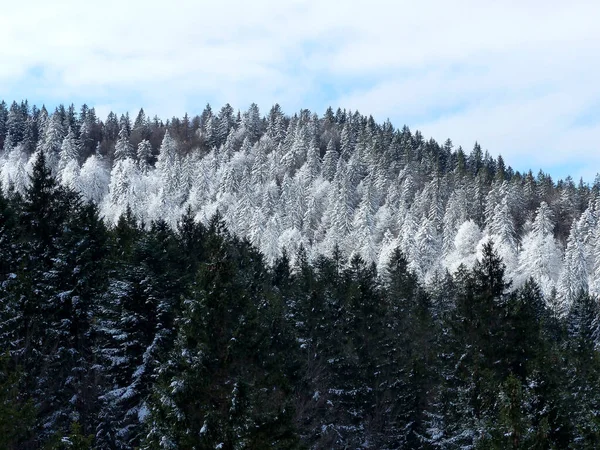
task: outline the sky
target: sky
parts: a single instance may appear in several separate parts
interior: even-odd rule
[[[254,101],[265,115],[276,102],[290,115],[304,107],[322,114],[328,106],[352,109],[381,121],[388,119],[397,127],[405,125],[441,142],[449,138],[470,153],[476,140],[494,156],[500,155],[516,170],[540,169],[558,179],[569,175],[592,182],[600,166],[600,1],[511,0],[493,1],[393,1],[259,0],[198,1],[104,0],[100,2],[30,0],[26,2],[4,2],[0,16],[0,97],[9,102],[27,98],[31,104],[54,106],[60,103],[94,106],[102,119],[110,111],[135,115],[140,108],[162,118],[200,113],[208,102],[217,110],[227,102],[243,111]]]

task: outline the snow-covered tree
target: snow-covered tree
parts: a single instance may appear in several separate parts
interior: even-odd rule
[[[139,174],[137,167],[133,159],[127,158],[122,160],[116,161],[110,175],[110,182],[108,188],[108,194],[106,195],[102,211],[109,222],[116,223],[129,207],[136,213],[141,213],[144,207],[144,205],[137,194],[137,190]],[[90,188],[90,195],[94,195],[97,191],[95,186]],[[94,178],[91,182],[102,181]]]
[[[444,264],[450,273],[454,273],[461,265],[470,270],[475,264],[477,260],[477,247],[482,238],[482,233],[477,224],[472,220],[467,220],[460,225],[454,238],[453,249],[444,259]]]
[[[137,152],[137,156],[138,166],[142,174],[147,174],[149,170],[150,166],[150,162],[152,155],[152,148],[151,144],[147,139],[143,139],[138,145]]]
[[[506,266],[507,275],[510,279],[514,275],[517,267],[517,242],[516,233],[514,227],[512,215],[509,209],[507,196],[505,196],[495,206],[494,211],[487,228],[488,236],[483,240],[491,239],[494,243],[495,248],[501,258]]]
[[[122,126],[118,134],[118,139],[115,145],[114,157],[115,161],[120,161],[124,160],[128,158],[135,159],[136,156],[135,151],[129,140],[129,133],[126,127]]]
[[[2,189],[6,192],[12,189],[16,192],[23,194],[29,184],[29,179],[26,168],[27,162],[27,157],[23,150],[23,145],[18,145],[2,158],[2,162],[0,168],[1,183]]]
[[[426,216],[420,222],[415,238],[414,245],[411,256],[411,267],[420,278],[428,283],[434,275],[439,274],[441,266],[440,265],[441,241],[437,231],[436,222],[431,218]]]
[[[110,177],[110,173],[104,160],[100,155],[91,155],[82,166],[79,173],[79,185],[80,191],[84,199],[95,202],[97,205],[103,200],[108,191]]]
[[[375,196],[375,189],[373,180],[368,177],[366,178],[362,198],[355,212],[352,227],[351,242],[354,250],[358,252],[366,263],[370,263],[376,261],[378,253],[377,246],[375,240],[375,216],[377,212],[377,204]]]
[[[567,315],[575,298],[588,291],[588,271],[585,254],[582,241],[582,237],[576,224],[574,223],[567,241],[567,245],[564,256],[564,263],[558,281],[557,289],[560,300],[559,309],[556,313],[562,316]]]
[[[65,132],[61,118],[57,111],[48,119],[43,135],[38,142],[36,150],[36,154],[42,151],[45,153],[47,165],[55,175],[57,173],[59,165],[61,147],[65,136]],[[30,159],[30,164],[33,164],[33,162],[37,156],[35,156]]]
[[[323,159],[322,168],[322,172],[323,176],[326,180],[331,181],[334,179],[338,165],[338,161],[339,157],[336,149],[332,140],[330,140],[327,146],[327,149]]]
[[[545,297],[548,298],[556,284],[560,271],[562,259],[562,255],[559,247],[554,237],[554,226],[553,213],[546,202],[542,202],[536,212],[536,216],[532,226],[531,231],[527,233],[523,239],[521,252],[519,255],[519,268],[515,281],[518,283],[524,283],[529,276],[539,285]]]
[[[156,164],[156,173],[159,189],[156,197],[153,199],[152,210],[151,214],[156,218],[161,217],[166,218],[167,222],[174,224],[181,214],[181,207],[185,198],[188,193],[181,190],[181,163],[176,142],[167,130],[164,136]]]
[[[74,161],[78,167],[79,163],[80,151],[80,144],[73,131],[71,127],[69,127],[68,132],[63,141],[61,145],[59,156],[58,170],[59,176],[69,164]]]
[[[467,212],[468,208],[468,201],[464,189],[461,188],[453,190],[448,201],[443,218],[443,227],[442,250],[444,256],[448,255],[455,249],[454,245],[454,241],[459,228],[463,224],[468,220]]]

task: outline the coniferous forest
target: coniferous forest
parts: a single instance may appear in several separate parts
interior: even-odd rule
[[[135,119],[111,113],[102,121],[92,108],[57,107],[52,113],[24,102],[0,105],[0,449],[358,449],[521,449],[598,448],[600,437],[599,293],[600,289],[600,180],[592,185],[516,171],[475,144],[472,152],[423,138],[421,134],[348,111],[328,109],[322,117],[305,110],[287,117],[276,104],[264,117],[255,105],[238,114],[228,104],[215,113],[208,105],[200,116],[162,120],[139,113]]]

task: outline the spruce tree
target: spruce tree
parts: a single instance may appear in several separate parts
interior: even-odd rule
[[[152,402],[149,434],[145,446],[152,448],[163,446],[206,448],[293,448],[296,442],[291,427],[292,407],[288,402],[287,383],[282,377],[279,356],[274,347],[283,337],[273,328],[280,320],[281,309],[277,307],[278,299],[268,293],[261,259],[246,244],[229,240],[228,236],[217,234],[214,225],[209,229],[207,241],[207,263],[200,268],[192,290],[184,303],[182,314],[177,324],[177,334],[173,350],[163,361]]]

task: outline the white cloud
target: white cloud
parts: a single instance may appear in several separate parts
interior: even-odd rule
[[[306,106],[321,112],[329,104],[348,108],[423,130],[424,134],[442,140],[449,137],[469,150],[476,139],[493,154],[503,153],[507,162],[520,169],[529,164],[547,169],[579,159],[586,168],[597,165],[600,124],[600,63],[596,59],[600,49],[599,4],[594,1],[534,1],[522,2],[438,1],[402,2],[375,0],[370,2],[301,0],[279,2],[262,0],[218,2],[178,1],[158,4],[141,0],[90,2],[67,0],[56,2],[12,2],[3,6],[0,23],[4,35],[0,41],[0,87],[0,96],[10,101],[16,85],[41,98],[69,102],[76,98],[117,110],[144,108],[163,117],[199,112],[209,99],[218,107],[227,101],[242,109],[255,100],[264,110],[277,101],[290,112]],[[41,69],[35,84],[23,85],[31,69]],[[588,115],[584,126],[578,121]]]

